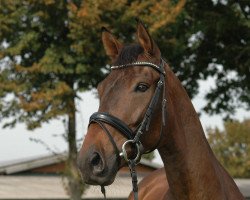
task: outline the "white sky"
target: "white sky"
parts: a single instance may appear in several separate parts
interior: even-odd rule
[[[51,150],[59,153],[67,149],[67,144],[62,136],[65,131],[63,123],[59,120],[55,120],[47,124],[46,124],[41,128],[34,131],[27,131],[22,123],[18,125],[13,129],[0,129],[0,163],[18,159],[23,159],[36,156],[46,155],[50,153],[44,145],[30,140],[33,139],[39,139],[43,141]],[[78,131],[77,137],[78,139],[82,138],[86,130],[88,123],[89,116],[98,109],[98,99],[96,99],[92,91],[86,92],[81,95],[82,101],[77,100],[77,106],[79,111],[77,117],[77,133]],[[196,98],[192,101],[197,111],[199,111],[206,103],[203,97],[206,91],[207,91],[212,87],[214,87],[214,81],[211,77],[206,81],[200,81],[200,91]],[[219,115],[211,117],[203,113],[200,119],[204,129],[208,127],[213,127],[217,126],[221,129],[223,128],[222,119],[223,118]],[[250,118],[250,112],[239,109],[234,117],[237,119],[242,120],[245,118]],[[157,154],[156,162],[160,163],[160,159]]]

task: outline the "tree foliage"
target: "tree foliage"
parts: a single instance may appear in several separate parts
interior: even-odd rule
[[[1,42],[2,47],[1,55],[4,59],[1,68],[1,96],[5,97],[6,93],[13,94],[11,101],[2,99],[2,107],[1,117],[7,117],[14,113],[15,117],[14,122],[19,121],[27,123],[28,128],[32,129],[40,126],[42,123],[59,116],[69,113],[71,108],[69,105],[78,90],[85,89],[94,82],[95,83],[101,75],[100,66],[95,68],[95,71],[91,66],[91,58],[80,55],[73,45],[74,41],[70,28],[69,21],[73,16],[69,18],[70,6],[63,1],[23,1],[1,1]],[[89,40],[89,37],[85,36],[85,42]],[[4,43],[7,48],[3,47]]]
[[[204,78],[210,75],[215,77],[216,81],[216,87],[212,88],[206,95],[208,102],[204,109],[208,114],[228,112],[228,114],[232,114],[237,107],[240,106],[250,110],[250,61],[249,57],[250,53],[250,18],[249,1],[245,0],[241,1],[231,0],[226,1],[212,1],[218,3],[213,3],[209,1],[194,4],[193,8],[186,5],[188,10],[189,9],[194,12],[189,16],[195,19],[192,23],[194,33],[200,39],[190,46],[189,55],[195,55],[195,58],[190,62],[192,67],[200,70],[196,72],[198,78]],[[221,68],[218,67],[219,64]]]
[[[211,146],[216,156],[221,163],[228,171],[232,176],[237,177],[246,178],[250,178],[250,119],[247,119],[242,122],[236,121],[229,121],[224,123],[225,130],[221,132],[218,128],[208,130],[208,139]]]
[[[196,95],[198,90],[198,80],[204,80],[210,76],[215,78],[216,85],[209,91],[204,91],[208,104],[202,109],[209,114],[224,113],[233,116],[234,110],[240,106],[246,109],[250,109],[250,61],[249,57],[250,53],[250,12],[248,0],[239,1],[233,0],[222,1],[218,0],[201,1],[187,0],[182,12],[178,16],[175,22],[168,25],[160,27],[154,34],[154,38],[156,38],[164,56],[168,59],[171,65],[192,98]]]

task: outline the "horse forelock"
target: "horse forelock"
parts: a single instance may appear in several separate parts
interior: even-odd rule
[[[113,64],[114,65],[122,65],[130,63],[135,62],[140,54],[143,53],[144,50],[143,49],[139,44],[131,44],[124,46],[119,54],[117,58]]]

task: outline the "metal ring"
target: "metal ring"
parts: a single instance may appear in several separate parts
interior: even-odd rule
[[[140,148],[139,144],[134,142],[134,140],[127,140],[122,146],[122,155],[127,163],[128,162],[132,159],[128,159],[126,150],[126,146],[127,144],[132,143],[136,145],[137,153],[136,157],[133,159],[136,163],[137,159],[138,161],[140,157]]]

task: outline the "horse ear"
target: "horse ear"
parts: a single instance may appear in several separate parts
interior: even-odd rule
[[[160,51],[158,47],[149,34],[145,27],[141,21],[137,19],[137,37],[140,45],[143,47],[144,51],[145,52],[151,55],[152,56],[154,56],[160,59],[161,55]]]
[[[123,45],[104,27],[102,27],[102,40],[106,53],[111,59],[113,61],[116,59]]]

